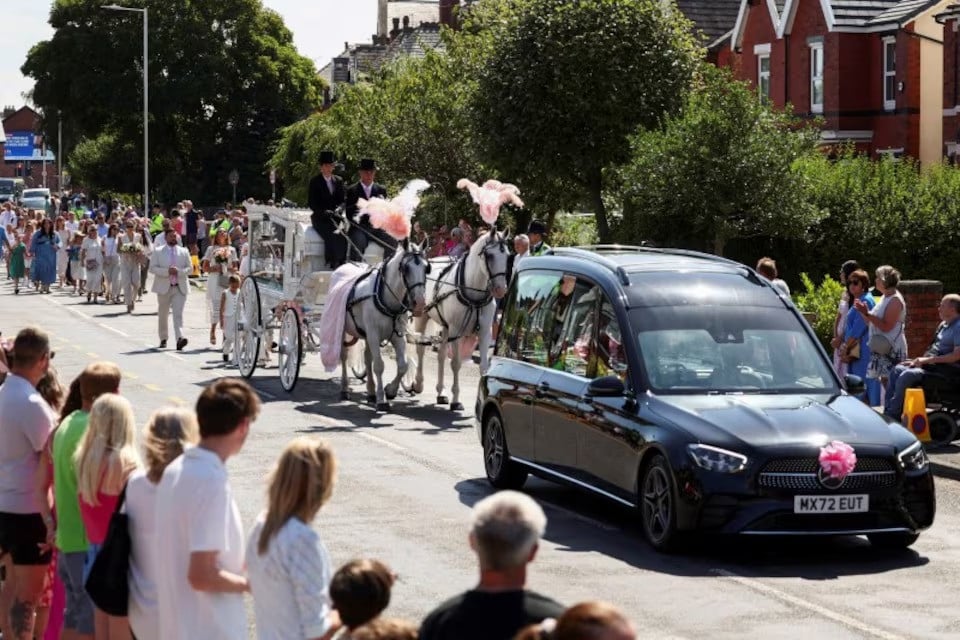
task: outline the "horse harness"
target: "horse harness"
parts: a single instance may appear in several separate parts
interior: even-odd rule
[[[412,285],[408,282],[406,266],[409,261],[419,258],[420,254],[416,252],[405,252],[400,261],[400,273],[406,293],[403,297],[391,289],[384,276],[383,272],[389,263],[384,261],[375,269],[370,270],[360,276],[352,286],[347,305],[347,312],[357,332],[361,338],[366,339],[366,333],[358,322],[354,314],[354,306],[371,298],[378,312],[394,321],[393,335],[401,338],[404,334],[400,328],[399,319],[407,313],[414,305],[412,294],[416,287],[425,287],[425,283],[417,283]],[[356,287],[371,275],[375,276],[374,293],[355,299]],[[390,292],[396,300],[400,300],[400,308],[390,308],[385,296],[386,291]]]
[[[451,269],[456,269],[455,278],[455,284],[452,289],[439,296],[426,307],[425,314],[435,309],[441,325],[449,332],[450,326],[442,312],[442,303],[452,295],[456,295],[458,302],[469,310],[459,328],[459,335],[448,336],[447,342],[452,342],[461,338],[478,332],[482,310],[494,299],[488,283],[487,289],[483,291],[483,297],[478,300],[474,300],[468,297],[467,291],[475,291],[479,290],[466,286],[466,264],[468,255],[445,267],[438,277],[438,287],[445,285],[444,279]],[[484,248],[484,265],[488,273],[490,284],[497,276],[505,276],[506,272],[491,273],[489,258],[486,253],[487,248],[497,241],[490,240]],[[465,331],[467,327],[471,326],[470,320],[474,317],[473,330],[470,334]],[[504,241],[500,240],[501,246]]]

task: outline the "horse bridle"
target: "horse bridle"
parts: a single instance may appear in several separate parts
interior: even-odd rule
[[[407,312],[415,306],[414,293],[418,287],[426,288],[426,278],[421,282],[410,284],[408,274],[410,262],[419,262],[422,258],[426,263],[426,274],[430,272],[430,265],[420,251],[414,251],[404,250],[399,267],[401,277],[406,293],[402,297],[391,288],[384,274],[388,262],[384,262],[381,267],[381,271],[375,300],[380,311],[395,318]],[[390,309],[382,295],[382,290],[384,286],[396,300],[400,301],[401,307],[397,309]]]

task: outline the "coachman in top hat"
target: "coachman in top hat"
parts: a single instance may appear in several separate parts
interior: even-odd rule
[[[345,188],[342,178],[333,174],[335,159],[332,151],[322,151],[320,155],[320,174],[310,180],[308,192],[308,205],[313,212],[311,218],[312,226],[323,239],[326,260],[329,266],[334,269],[345,263],[347,256],[347,247],[345,238],[336,232],[337,224],[333,212],[345,202]]]
[[[354,261],[362,261],[364,252],[372,237],[384,247],[384,262],[392,256],[397,245],[397,241],[384,232],[372,227],[366,214],[359,214],[358,220],[358,200],[363,199],[368,200],[372,198],[387,198],[387,190],[381,185],[375,182],[376,164],[373,159],[366,158],[361,160],[359,168],[360,181],[347,188],[346,197],[346,214],[354,223],[350,230],[349,236],[352,245],[350,259]]]

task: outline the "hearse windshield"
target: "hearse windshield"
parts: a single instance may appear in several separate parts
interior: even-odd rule
[[[631,323],[638,332],[638,346],[653,391],[663,393],[838,393],[839,389],[829,364],[801,325],[801,321],[786,308],[751,306],[681,305],[639,308],[631,312]]]

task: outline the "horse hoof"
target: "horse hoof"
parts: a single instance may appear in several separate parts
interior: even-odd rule
[[[391,390],[387,389],[385,389],[385,395],[388,400],[392,400],[396,398],[398,394],[398,389]]]
[[[376,408],[377,412],[389,412],[390,410],[390,403],[388,402],[385,402],[381,403],[377,403]]]
[[[349,400],[349,393],[346,391],[341,391],[339,395],[341,401]]]
[[[376,401],[376,396],[374,395],[367,395],[365,400],[369,403],[375,403]]]
[[[459,402],[455,402],[450,405],[450,410],[453,411],[462,411],[464,408],[463,404]]]
[[[436,404],[441,405],[448,404],[449,402],[448,398],[445,396],[438,396],[437,399]]]

